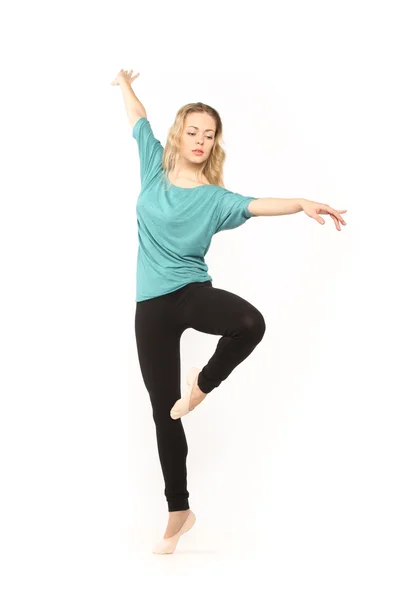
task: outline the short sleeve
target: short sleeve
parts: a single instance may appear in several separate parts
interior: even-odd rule
[[[155,138],[150,123],[146,117],[141,117],[135,124],[132,131],[132,136],[137,140],[139,153],[140,169],[140,175],[142,186],[143,187],[156,175],[161,168],[162,164],[163,148],[159,140]]]
[[[245,223],[250,217],[254,216],[249,210],[248,206],[250,202],[256,198],[252,196],[244,196],[240,194],[229,191],[221,187],[221,190],[218,200],[217,220],[215,234],[223,230],[234,229]]]

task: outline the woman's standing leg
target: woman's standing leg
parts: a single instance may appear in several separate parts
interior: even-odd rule
[[[213,287],[211,281],[189,285],[185,296],[182,311],[183,317],[186,322],[187,326],[202,332],[222,336],[218,342],[215,352],[199,374],[197,383],[201,391],[206,394],[210,392],[229,376],[233,369],[248,357],[263,338],[266,328],[265,320],[261,312],[249,302],[234,293],[221,289]]]
[[[143,380],[149,394],[153,412],[159,456],[165,484],[164,492],[167,500],[169,512],[189,510],[186,462],[188,447],[181,419],[171,420],[170,413],[172,406],[181,395],[180,339],[184,329],[176,318],[175,305],[175,296],[170,294],[136,303],[135,330],[138,355]]]

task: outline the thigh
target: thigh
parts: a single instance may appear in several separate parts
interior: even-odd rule
[[[135,322],[135,334],[139,363],[144,383],[149,393],[153,408],[164,412],[169,410],[181,395],[181,379],[180,343],[182,332],[182,327],[176,318],[170,298],[159,297],[136,303]]]
[[[182,314],[186,326],[202,332],[217,335],[233,336],[236,332],[246,330],[250,334],[262,337],[266,327],[263,315],[257,308],[245,299],[232,292],[212,286],[211,281],[189,288],[182,306]]]

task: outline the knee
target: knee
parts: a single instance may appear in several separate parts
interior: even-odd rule
[[[243,316],[242,321],[242,325],[247,337],[251,338],[254,342],[259,343],[262,339],[265,333],[266,329],[266,323],[264,318],[261,312],[256,309],[255,310],[247,313]]]

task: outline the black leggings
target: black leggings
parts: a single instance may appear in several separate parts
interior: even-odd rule
[[[266,326],[264,318],[260,311],[247,301],[235,294],[212,286],[212,281],[192,282],[173,292],[136,303],[135,322],[135,334],[141,373],[151,401],[160,461],[165,484],[164,492],[168,505],[169,512],[189,509],[186,462],[188,447],[181,419],[171,419],[170,409],[181,396],[180,338],[187,328],[210,334],[222,336],[218,342],[215,352],[199,374],[198,386],[205,393],[209,393],[223,381],[254,349],[264,336]]]

